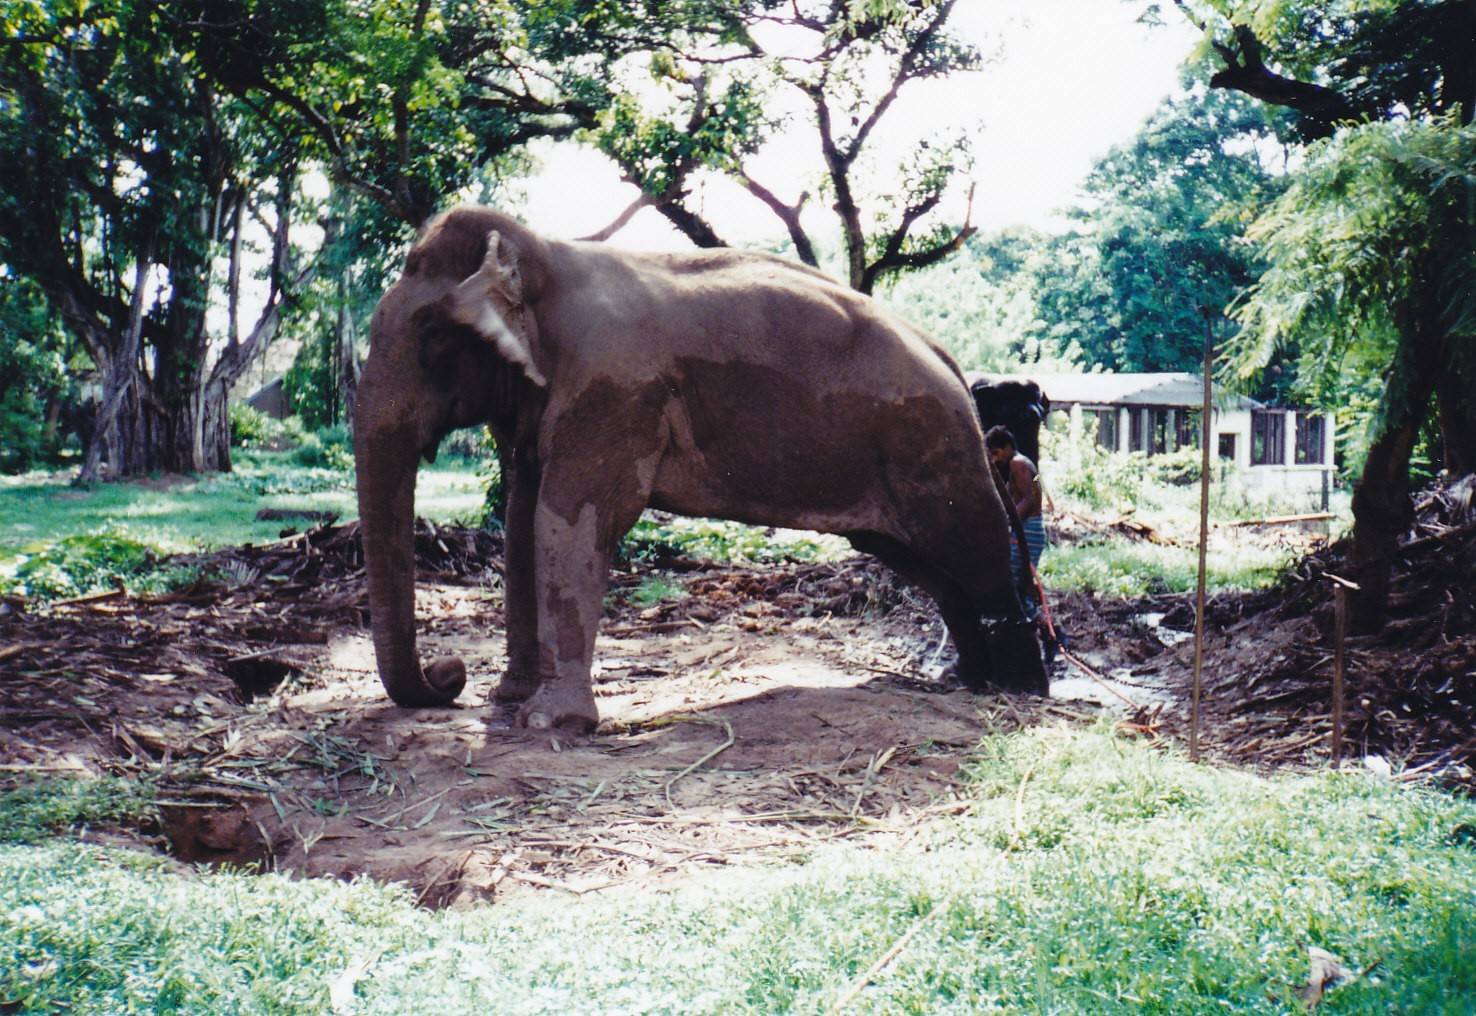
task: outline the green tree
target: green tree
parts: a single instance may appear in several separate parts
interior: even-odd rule
[[[1094,168],[1084,184],[1089,204],[1073,212],[1078,228],[1050,241],[1048,256],[1037,261],[1038,333],[1042,340],[1078,342],[1090,363],[1117,371],[1196,371],[1202,361],[1203,309],[1223,310],[1260,270],[1242,235],[1257,205],[1281,187],[1281,177],[1264,162],[1273,149],[1270,126],[1257,106],[1222,94],[1199,92],[1165,101],[1130,142],[1114,147]]]
[[[1386,601],[1390,561],[1409,522],[1409,464],[1434,402],[1440,434],[1433,456],[1455,474],[1476,470],[1476,129],[1446,120],[1370,124],[1344,131],[1314,149],[1287,193],[1257,221],[1251,237],[1261,243],[1271,266],[1236,312],[1242,326],[1237,364],[1243,374],[1257,370],[1281,347],[1301,349],[1302,373],[1310,384],[1332,387],[1351,368],[1374,373],[1383,383],[1363,472],[1354,497],[1354,576],[1365,592],[1356,599],[1360,626],[1377,627]]]
[[[75,422],[81,413],[79,384],[68,371],[65,339],[44,301],[26,281],[0,273],[0,472],[18,472],[59,461],[67,424]]]
[[[1363,590],[1354,597],[1355,622],[1365,630],[1382,625],[1397,536],[1408,526],[1410,461],[1433,404],[1440,438],[1430,448],[1436,466],[1458,474],[1476,470],[1476,392],[1470,369],[1469,306],[1476,284],[1472,267],[1470,134],[1476,99],[1476,0],[1344,0],[1331,4],[1237,0],[1175,0],[1176,6],[1204,31],[1206,57],[1218,65],[1209,83],[1295,112],[1301,136],[1333,139],[1314,153],[1304,177],[1256,228],[1273,266],[1241,311],[1241,340],[1252,350],[1242,362],[1251,367],[1280,341],[1318,342],[1308,323],[1360,322],[1361,330],[1344,332],[1345,365],[1371,369],[1383,389],[1354,498],[1353,558]],[[1309,260],[1290,239],[1300,236],[1320,260]],[[1306,282],[1307,292],[1293,295],[1284,279]]]
[[[689,32],[651,51],[640,84],[600,113],[592,138],[642,190],[641,198],[601,235],[608,235],[640,207],[653,206],[698,246],[719,246],[725,242],[692,205],[691,182],[703,170],[727,175],[745,188],[780,220],[799,259],[818,267],[817,242],[804,213],[812,195],[821,195],[833,212],[850,286],[871,294],[882,277],[935,264],[960,248],[974,230],[965,211],[961,225],[942,211],[973,160],[968,132],[912,139],[900,163],[879,166],[878,135],[902,91],[912,84],[981,69],[983,55],[948,32],[956,1],[843,3],[830,0],[784,3],[750,0],[718,11],[705,32]],[[753,158],[787,119],[780,111],[790,99],[812,132],[817,176],[796,194],[782,196],[775,182],[763,180]]]
[[[517,123],[538,131],[573,131],[577,121],[548,124],[550,114],[529,109],[534,84],[519,98],[486,98],[492,83],[471,78],[526,36],[502,31],[509,3],[248,0],[242,3],[0,0],[0,161],[0,264],[34,283],[92,363],[101,388],[82,479],[165,470],[221,470],[230,468],[226,395],[251,361],[275,337],[316,267],[294,240],[320,216],[298,185],[308,171],[325,166],[358,201],[328,244],[348,236],[360,250],[395,247],[448,197],[474,182],[494,155],[518,144]],[[344,285],[345,274],[335,271],[329,287]],[[518,68],[501,70],[501,78],[518,80]]]
[[[1329,4],[1297,0],[1269,3],[1258,0],[1173,0],[1178,10],[1204,32],[1203,55],[1211,66],[1210,87],[1239,92],[1265,103],[1292,111],[1297,134],[1304,139],[1328,138],[1340,124],[1398,119],[1408,115],[1442,117],[1451,113],[1467,124],[1476,112],[1476,0],[1335,0]]]
[[[1053,239],[1028,228],[1016,227],[996,233],[971,235],[958,255],[926,270],[892,277],[879,295],[941,342],[965,369],[1007,374],[1025,368],[1049,372],[1064,372],[1079,368],[1083,353],[1071,335],[1042,337],[1039,320],[1040,287],[1057,282],[1063,266],[1056,260]],[[1055,265],[1055,273],[1044,270],[1047,259]]]
[[[5,0],[0,6],[6,57],[0,65],[0,262],[35,285],[94,365],[102,391],[82,478],[162,470],[212,470],[229,468],[227,390],[276,330],[296,273],[289,233],[296,212],[299,151],[288,139],[278,144],[254,131],[248,111],[221,99],[166,5],[115,0],[51,3]],[[253,225],[265,235],[268,246],[261,313],[248,329],[241,326],[242,261]],[[219,333],[208,322],[216,304],[228,320]]]

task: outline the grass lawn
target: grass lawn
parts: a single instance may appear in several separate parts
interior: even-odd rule
[[[1476,804],[1359,772],[1275,779],[1191,765],[1175,754],[1094,730],[1058,727],[984,738],[963,792],[969,810],[903,842],[836,841],[792,862],[693,877],[671,893],[636,892],[428,913],[395,887],[201,872],[183,878],[156,859],[62,841],[0,848],[0,1008],[103,1013],[825,1013],[1283,1013],[1303,1011],[1312,948],[1327,950],[1363,976],[1327,991],[1318,1013],[1470,1014],[1476,994]],[[74,801],[63,822],[79,822]]]
[[[239,453],[234,473],[195,477],[179,476],[74,488],[67,477],[32,474],[0,478],[0,591],[13,588],[37,597],[76,595],[107,587],[117,575],[135,589],[150,589],[180,577],[155,573],[151,562],[157,556],[274,541],[286,526],[303,529],[307,522],[257,521],[256,514],[262,507],[337,512],[343,522],[358,516],[352,469],[309,468],[293,464],[286,453]],[[437,521],[476,520],[484,499],[483,478],[476,466],[448,457],[433,465],[422,465],[417,482],[417,513]],[[21,575],[30,561],[31,579]]]

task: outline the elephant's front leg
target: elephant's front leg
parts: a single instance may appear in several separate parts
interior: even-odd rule
[[[535,557],[540,685],[534,695],[520,708],[518,723],[535,729],[568,728],[586,732],[593,730],[599,721],[590,675],[596,634],[601,617],[613,545],[639,514],[641,504],[623,505],[615,510],[601,497],[562,502],[550,497],[547,482],[534,516]]]

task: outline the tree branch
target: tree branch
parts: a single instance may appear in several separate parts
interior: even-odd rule
[[[652,206],[656,203],[656,199],[643,192],[608,225],[594,233],[577,238],[584,241],[604,242],[624,228],[641,209]]]
[[[1231,25],[1230,42],[1214,38],[1215,31],[1208,23],[1195,17],[1184,0],[1173,0],[1181,13],[1204,34],[1225,65],[1224,69],[1210,76],[1210,87],[1237,91],[1263,102],[1296,110],[1306,117],[1313,129],[1303,128],[1303,133],[1311,137],[1329,137],[1340,123],[1361,119],[1365,114],[1340,93],[1328,87],[1287,77],[1268,68],[1265,63],[1262,43],[1248,25]]]
[[[794,205],[787,205],[771,191],[752,178],[747,172],[740,169],[738,175],[747,190],[770,208],[785,226],[801,260],[812,267],[819,267],[819,262],[812,243],[800,221],[801,211],[809,196],[808,191],[802,193]]]
[[[892,233],[882,256],[867,266],[863,273],[863,286],[859,288],[861,292],[871,293],[882,275],[892,272],[923,268],[939,262],[961,248],[968,238],[977,232],[977,228],[971,224],[974,187],[970,186],[964,224],[949,240],[926,249],[903,255],[901,248],[912,225],[936,206],[941,198],[940,194],[931,195],[922,202],[907,209],[898,228]]]
[[[890,88],[878,101],[872,111],[862,123],[850,145],[849,159],[853,160],[876,125],[895,101],[904,85],[914,77],[919,57],[946,22],[956,1],[945,0],[935,6],[933,20],[912,40],[904,54]]]

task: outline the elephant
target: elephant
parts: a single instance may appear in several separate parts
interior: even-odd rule
[[[996,425],[1006,426],[1015,438],[1017,450],[1039,466],[1039,431],[1050,410],[1050,401],[1036,381],[971,372],[966,377],[985,431]]]
[[[965,376],[983,428],[987,432],[994,426],[1005,426],[1014,437],[1016,449],[1039,468],[1039,431],[1049,412],[1051,402],[1037,382],[1027,379],[969,371]],[[1027,539],[1022,520],[1018,518],[1000,477],[996,473],[993,477],[1000,492],[1019,546],[1026,547]],[[1022,554],[1018,560],[1017,588],[1023,597],[1031,597],[1035,581],[1028,561]],[[1047,646],[1047,656],[1052,655],[1052,648]]]
[[[644,509],[841,534],[934,597],[958,648],[957,676],[969,688],[1048,694],[1040,647],[1010,580],[1006,513],[989,476],[979,422],[960,371],[941,346],[880,305],[810,268],[767,254],[723,248],[674,253],[630,252],[599,243],[542,238],[510,216],[485,207],[460,205],[428,223],[372,315],[370,348],[358,390],[353,433],[373,644],[381,683],[396,704],[410,708],[450,704],[466,685],[466,666],[455,657],[420,666],[415,638],[413,533],[415,472],[452,429],[486,424],[508,456],[504,594],[507,663],[494,697],[519,703],[518,726],[589,731],[599,722],[589,674],[612,554]]]

